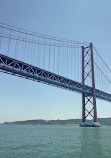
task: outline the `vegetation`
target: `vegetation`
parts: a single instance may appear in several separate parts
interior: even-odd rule
[[[15,125],[13,124],[21,125],[79,125],[79,124],[81,121],[81,119],[70,119],[66,120],[33,120],[19,121],[11,122],[7,122],[3,123],[5,124]],[[104,125],[111,126],[111,118],[98,118],[98,122],[102,125]],[[89,120],[88,121],[89,123]]]

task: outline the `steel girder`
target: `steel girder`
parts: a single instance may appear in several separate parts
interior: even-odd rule
[[[35,81],[40,82],[57,87],[59,87],[67,90],[74,91],[80,93],[84,92],[87,96],[92,96],[92,87],[86,86],[88,85],[83,85],[83,84],[72,80],[61,76],[50,72],[34,66],[28,64],[7,56],[0,54],[0,71],[6,73],[20,77],[27,79],[29,79]],[[111,102],[111,94],[109,94],[105,92],[101,91],[97,89],[96,90],[96,96],[97,98]]]

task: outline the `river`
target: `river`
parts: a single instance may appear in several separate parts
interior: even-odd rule
[[[99,128],[86,128],[74,126],[64,126],[52,125],[54,126],[48,125],[0,125],[0,158],[111,158],[111,127],[104,126]]]

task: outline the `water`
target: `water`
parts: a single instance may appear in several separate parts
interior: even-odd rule
[[[111,127],[91,128],[86,128],[70,126],[55,126],[23,125],[0,125],[0,158],[111,158]]]

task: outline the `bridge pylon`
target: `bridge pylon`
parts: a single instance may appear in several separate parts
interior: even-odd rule
[[[97,120],[97,116],[96,101],[96,97],[95,82],[94,71],[94,67],[93,50],[93,45],[91,42],[90,45],[87,47],[82,46],[82,80],[83,88],[85,85],[89,85],[86,83],[90,81],[90,85],[92,88],[92,94],[89,94],[83,91],[82,94],[82,126],[88,126],[86,122],[87,117],[90,115],[92,118],[94,122],[92,126],[96,126],[96,125],[98,126]]]

